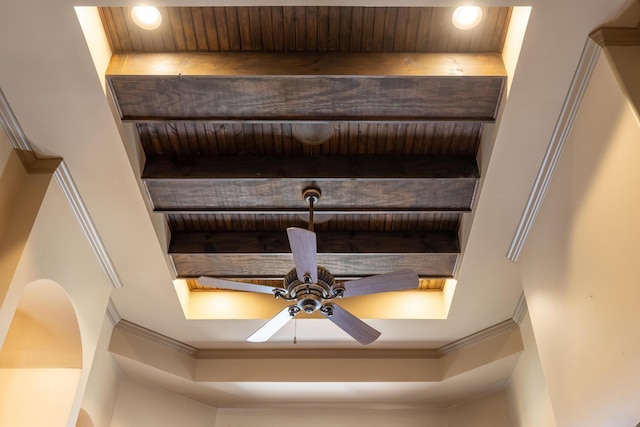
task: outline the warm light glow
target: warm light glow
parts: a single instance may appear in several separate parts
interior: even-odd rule
[[[453,24],[458,28],[464,30],[472,29],[478,25],[482,19],[483,15],[483,10],[479,7],[458,7],[454,12],[452,18]]]
[[[154,7],[150,6],[138,6],[131,9],[131,16],[135,24],[141,28],[147,30],[152,30],[158,28],[162,22],[162,18],[160,13],[158,9]]]

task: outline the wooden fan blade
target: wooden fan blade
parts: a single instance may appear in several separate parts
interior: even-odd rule
[[[334,304],[324,304],[331,308],[332,314],[329,316],[325,311],[321,310],[322,314],[348,334],[361,344],[366,345],[371,343],[377,339],[381,334],[381,333],[341,307]]]
[[[284,288],[277,288],[255,284],[246,283],[214,278],[211,277],[201,276],[197,280],[200,285],[209,287],[222,289],[244,291],[268,294],[274,294],[277,289],[285,293]]]
[[[316,236],[314,232],[304,229],[291,227],[287,229],[287,233],[296,268],[297,275],[298,279],[304,283],[304,279],[305,275],[309,275],[312,283],[316,283],[318,279],[316,255],[317,251]]]
[[[290,313],[289,308],[293,306],[286,307],[270,320],[250,336],[247,339],[247,341],[254,342],[265,342],[270,338],[285,325],[288,321],[294,317],[297,312],[292,316]]]
[[[348,297],[376,293],[413,289],[417,289],[419,285],[419,279],[416,273],[411,270],[402,270],[400,271],[366,277],[361,279],[351,281],[343,282],[345,288],[344,297]]]

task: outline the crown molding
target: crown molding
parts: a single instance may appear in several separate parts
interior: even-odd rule
[[[591,38],[587,38],[582,54],[549,144],[523,212],[521,219],[518,225],[506,256],[510,260],[516,263],[518,259],[541,205],[564,147],[594,68],[601,52],[600,46]]]
[[[350,359],[354,358],[361,359],[436,359],[440,358],[440,354],[438,350],[430,349],[320,349],[286,349],[230,350],[203,349],[198,352],[197,359]]]
[[[640,26],[633,28],[602,27],[592,32],[589,36],[591,39],[601,47],[620,46],[640,46]]]
[[[0,123],[14,149],[25,152],[28,151],[32,152],[33,150],[14,114],[2,89],[0,87]]]
[[[62,161],[56,170],[54,176],[62,191],[87,240],[95,255],[110,285],[115,289],[124,287],[121,280],[113,264],[88,211],[81,197],[77,187],[64,161]]]
[[[199,351],[197,348],[173,339],[161,334],[128,321],[123,319],[116,324],[114,328],[126,334],[141,338],[166,348],[193,358],[197,358]]]
[[[469,348],[503,334],[519,329],[518,325],[512,318],[436,349],[291,349],[254,349],[250,350],[238,349],[199,349],[148,329],[123,319],[114,328],[123,333],[144,339],[166,348],[199,360],[204,359],[349,359],[353,358],[362,359],[438,359]]]
[[[119,288],[123,286],[119,276],[109,256],[90,215],[81,197],[77,187],[63,159],[55,157],[47,158],[41,158],[34,151],[10,106],[8,101],[0,87],[0,123],[7,136],[9,141],[21,160],[25,169],[29,173],[52,173],[61,189],[86,238],[110,284],[114,288]]]
[[[518,324],[513,319],[509,319],[468,336],[458,340],[439,348],[438,351],[442,356],[451,354],[476,345],[489,340],[497,336],[510,332],[519,328]]]
[[[513,314],[512,319],[519,325],[521,325],[523,320],[525,316],[528,311],[528,308],[524,292],[523,292],[520,297],[517,304]]]
[[[107,306],[106,315],[106,316],[109,321],[113,327],[114,327],[123,319],[111,299],[110,298]]]

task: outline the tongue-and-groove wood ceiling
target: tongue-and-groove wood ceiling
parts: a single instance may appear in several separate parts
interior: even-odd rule
[[[147,160],[142,177],[155,210],[165,214],[171,231],[170,256],[180,277],[196,277],[202,275],[231,278],[279,279],[293,267],[285,231],[290,226],[304,227],[308,206],[301,193],[309,186],[317,186],[323,194],[315,207],[319,262],[337,277],[354,277],[412,268],[423,278],[453,277],[460,254],[458,231],[462,215],[472,209],[479,176],[476,158],[484,124],[495,120],[506,77],[501,54],[510,15],[509,8],[485,8],[483,22],[473,30],[460,31],[451,24],[452,8],[363,7],[199,7],[162,8],[163,25],[152,31],[138,29],[129,18],[128,8],[103,8],[99,11],[114,54],[107,72],[107,81],[123,121],[134,122]],[[329,136],[321,145],[301,142],[304,129]],[[424,287],[437,288],[443,281],[431,280]]]

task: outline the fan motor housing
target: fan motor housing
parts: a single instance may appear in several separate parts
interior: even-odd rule
[[[288,273],[285,277],[283,286],[287,291],[288,295],[293,299],[295,299],[299,308],[307,313],[312,313],[318,310],[322,306],[323,300],[332,298],[332,290],[335,284],[334,276],[324,267],[318,266],[318,279],[316,283],[305,283],[299,280],[297,276],[297,272],[295,268]]]

